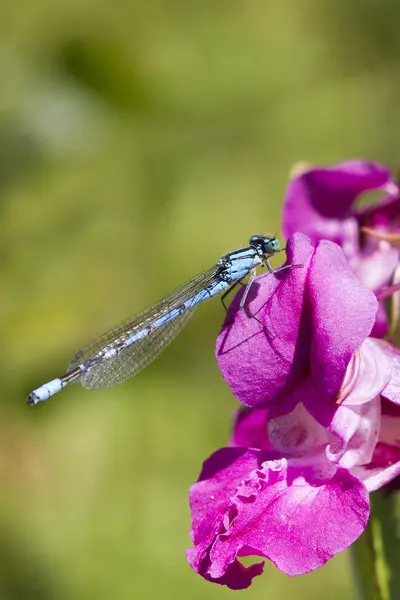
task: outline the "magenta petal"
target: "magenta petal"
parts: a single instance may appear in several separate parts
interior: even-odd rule
[[[288,241],[287,251],[288,263],[303,266],[290,268],[276,275],[267,274],[256,279],[251,288],[246,306],[268,329],[239,309],[239,305],[243,290],[235,296],[228,313],[226,323],[217,339],[216,355],[222,374],[235,395],[239,400],[248,406],[256,408],[263,408],[275,398],[291,388],[301,377],[309,362],[311,328],[310,323],[310,315],[304,310],[304,294],[309,264],[314,248],[306,236],[298,234]]]
[[[192,487],[190,491],[190,502],[192,513],[192,523],[191,536],[194,543],[209,544],[220,530],[222,521],[221,517],[229,505],[229,498],[235,491],[240,482],[254,469],[259,468],[258,455],[244,448],[222,448],[209,457],[203,464],[202,470],[198,480]]]
[[[236,412],[232,437],[230,442],[232,446],[254,448],[270,451],[275,451],[268,438],[267,425],[268,409],[260,410],[251,410],[245,409]]]
[[[249,567],[245,567],[236,559],[228,565],[224,573],[221,577],[214,577],[209,573],[210,561],[209,557],[207,554],[196,568],[194,565],[194,560],[196,556],[196,548],[191,548],[186,551],[187,560],[194,570],[204,577],[208,581],[222,585],[225,585],[229,588],[235,590],[245,589],[250,586],[254,577],[262,574],[264,567],[264,561],[250,565]]]
[[[317,168],[311,169],[292,179],[288,187],[283,213],[284,233],[286,237],[293,235],[296,231],[300,231],[308,235],[314,242],[324,238],[335,242],[344,247],[349,244],[355,247],[357,243],[357,229],[351,210],[355,200],[359,195],[368,190],[384,188],[391,180],[390,172],[386,167],[377,163],[369,163],[362,161],[348,161],[329,168]]]
[[[383,302],[379,301],[378,304],[378,308],[376,316],[374,325],[370,335],[375,338],[383,338],[387,335],[389,327],[388,324],[385,307]]]
[[[336,244],[323,240],[317,244],[309,272],[309,292],[314,319],[313,338],[311,349],[311,369],[313,378],[325,394],[336,395],[339,391],[348,365],[353,353],[361,344],[371,331],[377,310],[377,301],[374,293],[364,287],[350,270],[343,252]]]
[[[399,186],[392,182],[385,186],[385,190],[388,194],[377,201],[362,208],[357,211],[357,216],[360,222],[360,225],[374,228],[378,228],[381,230],[390,230],[399,231],[400,225],[398,218],[400,211],[400,207]]]

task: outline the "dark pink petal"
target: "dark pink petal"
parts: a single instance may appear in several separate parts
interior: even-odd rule
[[[384,304],[382,301],[379,301],[379,296],[376,294],[378,298],[378,309],[376,315],[375,322],[370,335],[375,338],[383,338],[387,335],[389,327]]]
[[[333,396],[338,394],[348,365],[353,353],[361,344],[371,331],[377,310],[377,301],[375,295],[361,284],[351,271],[342,250],[331,242],[324,240],[318,243],[310,265],[308,287],[313,317],[313,338],[311,348],[311,375],[324,393]]]
[[[321,239],[328,239],[337,243],[345,249],[349,245],[356,250],[358,243],[358,229],[356,220],[352,215],[353,206],[357,197],[364,192],[375,189],[384,189],[391,181],[391,175],[387,168],[377,163],[369,163],[362,161],[348,161],[329,168],[313,168],[292,179],[288,187],[283,213],[283,230],[286,238],[298,231],[306,234],[315,242]]]
[[[251,288],[246,304],[247,309],[261,321],[265,326],[238,308],[243,290],[236,295],[230,307],[224,327],[217,338],[216,355],[222,374],[235,395],[245,405],[256,408],[262,408],[275,398],[291,388],[300,379],[308,366],[310,349],[311,329],[311,314],[306,310],[304,294],[309,264],[314,248],[306,236],[299,234],[287,242],[287,263],[301,266],[288,269],[275,275],[267,274],[256,279]]]
[[[393,281],[398,283],[394,283],[391,285],[387,286],[380,290],[375,293],[379,302],[383,301],[395,294],[395,292],[400,292],[400,282],[398,281],[400,276],[400,263],[397,267],[393,276]]]
[[[361,227],[367,227],[384,231],[398,231],[400,228],[400,207],[399,188],[393,181],[385,186],[385,190],[388,194],[372,204],[368,205],[357,211],[357,216]]]
[[[230,462],[225,459],[222,473],[218,466],[221,461],[220,451],[209,459],[208,472],[210,479],[200,481],[191,488],[191,506],[196,532],[193,536],[195,547],[189,551],[188,556],[191,566],[209,580],[222,582],[238,557],[254,555],[263,556],[273,561],[280,570],[291,575],[303,574],[321,566],[335,554],[347,548],[364,530],[369,515],[368,494],[366,488],[345,469],[339,468],[329,481],[314,480],[314,471],[283,460],[270,461],[266,452],[251,450],[241,454],[237,449],[223,449],[232,453]],[[214,534],[210,536],[210,527],[201,523],[204,519],[208,520],[211,512]],[[218,494],[218,509],[210,511],[209,504],[213,504]],[[237,483],[240,470],[243,476],[242,482]],[[235,579],[235,588],[240,587],[240,580]],[[236,481],[236,490],[232,491],[232,481]],[[245,574],[243,584],[249,581]],[[215,519],[215,513],[219,513],[219,518]],[[246,461],[248,470],[244,473]],[[209,468],[215,460],[214,468]],[[207,532],[205,538],[201,533]]]
[[[196,547],[186,550],[186,557],[188,562],[193,569],[207,580],[211,582],[226,586],[231,589],[236,590],[245,589],[250,586],[254,577],[262,574],[264,567],[264,561],[250,565],[249,567],[245,567],[236,559],[228,565],[224,574],[220,577],[213,577],[210,572],[210,557],[206,551],[199,561],[199,554]]]
[[[243,409],[236,412],[232,437],[230,442],[232,446],[240,447],[255,448],[263,450],[272,451],[276,450],[271,445],[268,438],[267,425],[268,409],[260,410]]]

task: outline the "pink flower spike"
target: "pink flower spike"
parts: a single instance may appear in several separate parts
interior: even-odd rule
[[[194,570],[209,581],[237,589],[246,588],[263,569],[263,562],[245,568],[239,559],[250,556],[262,557],[271,561],[286,574],[299,575],[320,567],[335,554],[350,546],[365,528],[369,513],[369,492],[387,485],[400,486],[400,348],[370,336],[384,321],[374,292],[363,285],[352,271],[342,249],[333,242],[325,240],[313,242],[303,234],[295,234],[287,242],[288,264],[301,266],[255,278],[247,297],[246,311],[240,308],[241,290],[233,300],[226,322],[217,339],[216,355],[223,375],[234,393],[246,407],[236,413],[230,447],[220,449],[204,463],[201,475],[190,491],[193,547],[187,551],[188,561]]]

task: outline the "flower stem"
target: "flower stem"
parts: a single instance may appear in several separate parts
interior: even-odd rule
[[[400,496],[396,493],[389,494],[380,492],[376,492],[371,495],[371,514],[368,526],[365,532],[352,546],[352,552],[355,575],[357,580],[360,600],[398,600],[400,596]]]

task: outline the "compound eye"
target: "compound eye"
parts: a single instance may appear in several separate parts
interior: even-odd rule
[[[280,248],[280,243],[278,239],[274,238],[272,239],[270,239],[266,245],[268,251],[273,252],[277,252]]]

